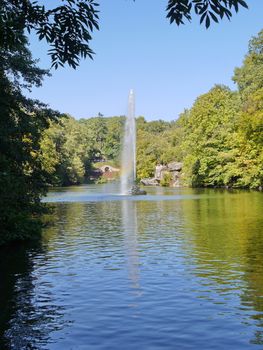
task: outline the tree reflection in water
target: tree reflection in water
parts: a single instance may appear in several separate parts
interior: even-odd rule
[[[48,283],[40,284],[37,278],[38,272],[45,264],[45,251],[39,243],[25,244],[22,246],[2,247],[0,251],[0,303],[1,307],[0,320],[0,350],[9,349],[15,350],[34,349],[39,350],[46,349],[46,345],[50,342],[50,337],[51,333],[59,330],[68,323],[64,319],[64,307],[56,304],[54,296]]]

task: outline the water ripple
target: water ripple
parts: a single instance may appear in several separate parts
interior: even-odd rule
[[[69,349],[180,349],[224,350],[261,349],[263,345],[263,277],[262,196],[257,193],[232,193],[212,191],[168,190],[158,194],[159,189],[151,189],[151,195],[143,198],[114,197],[110,194],[97,194],[93,192],[87,196],[87,186],[81,193],[80,189],[52,193],[49,198],[51,202],[57,202],[53,216],[54,224],[44,230],[42,242],[40,246],[1,252],[0,259],[1,280],[6,282],[1,288],[0,306],[5,311],[1,319],[1,326],[4,336],[0,347],[7,350],[42,349],[54,350]]]

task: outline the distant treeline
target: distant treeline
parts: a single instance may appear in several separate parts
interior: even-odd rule
[[[183,112],[176,121],[168,122],[160,120],[148,122],[142,117],[137,118],[137,175],[139,179],[153,176],[156,163],[167,163],[175,160],[183,162],[184,184],[190,186],[221,186],[259,189],[263,187],[263,30],[249,42],[249,51],[245,58],[241,67],[235,69],[233,79],[237,86],[237,91],[231,91],[227,86],[217,85],[205,94],[197,98],[192,108]],[[95,118],[76,120],[71,117],[62,118],[60,124],[53,122],[45,132],[41,144],[43,166],[50,175],[51,184],[67,185],[80,183],[87,180],[94,164],[99,158],[119,164],[124,117],[117,117],[105,118],[100,116]]]

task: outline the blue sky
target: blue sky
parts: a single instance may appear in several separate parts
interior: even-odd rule
[[[235,87],[231,79],[235,67],[240,66],[247,51],[249,39],[260,31],[263,27],[263,0],[247,0],[250,10],[242,9],[237,15],[233,15],[231,22],[224,20],[218,24],[214,24],[207,30],[198,24],[198,19],[179,28],[175,25],[170,25],[166,17],[165,8],[167,0],[100,0],[100,31],[94,33],[91,47],[96,53],[93,61],[89,59],[81,61],[81,65],[75,70],[68,68],[63,68],[56,71],[52,69],[52,77],[46,78],[41,88],[33,89],[31,96],[49,104],[53,108],[70,114],[76,118],[88,118],[96,115],[100,112],[106,116],[121,115],[126,114],[128,94],[130,89],[134,89],[136,97],[136,115],[142,115],[148,120],[162,119],[167,120],[174,120],[185,108],[189,108],[200,94],[207,92],[215,84],[225,84],[234,89]],[[50,62],[45,45],[38,42],[35,38],[31,38],[31,48],[35,58],[40,58],[40,66],[49,68]]]

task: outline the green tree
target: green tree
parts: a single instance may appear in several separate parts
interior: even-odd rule
[[[233,80],[237,83],[242,100],[240,121],[239,126],[239,133],[240,151],[236,161],[239,170],[244,174],[242,178],[240,178],[238,183],[240,186],[256,188],[263,186],[263,101],[263,29],[258,34],[249,41],[249,50],[240,68],[236,68]]]
[[[0,184],[1,188],[0,197],[0,223],[1,229],[0,244],[15,240],[27,239],[37,232],[40,227],[39,219],[45,208],[40,199],[47,192],[47,185],[50,181],[50,173],[55,166],[56,161],[45,169],[44,161],[40,145],[41,139],[45,129],[49,126],[50,120],[57,120],[57,114],[50,110],[43,104],[24,97],[22,91],[26,89],[30,90],[32,86],[40,86],[43,78],[48,72],[37,67],[29,50],[25,30],[35,30],[40,39],[45,39],[51,46],[50,53],[54,67],[67,63],[75,68],[81,56],[85,57],[91,53],[83,40],[89,40],[85,28],[91,30],[92,19],[88,20],[88,13],[92,9],[82,2],[69,1],[66,5],[47,10],[36,2],[25,0],[3,0],[0,4],[0,107],[1,111],[0,130]],[[75,160],[75,168],[79,166]]]
[[[122,117],[115,117],[107,118],[105,119],[107,123],[107,132],[105,142],[105,144],[102,151],[105,156],[108,160],[112,160],[116,162],[117,164],[120,162],[121,152],[121,145],[123,136],[124,128],[125,117],[121,116]]]
[[[234,161],[234,157],[235,133],[238,115],[239,101],[237,94],[230,91],[227,87],[221,86],[216,86],[206,94],[199,97],[192,108],[186,124],[186,129],[184,139],[182,146],[185,155],[184,162],[184,168],[190,185],[195,186],[218,186],[229,185],[224,178],[224,170],[226,165]],[[228,182],[233,181],[229,179]]]
[[[22,88],[40,84],[42,77],[47,73],[38,68],[32,58],[26,46],[27,41],[24,35],[20,32],[19,39],[20,44],[13,47],[12,52],[1,48],[0,53],[0,110],[1,114],[0,125],[0,212],[0,225],[1,229],[0,244],[13,240],[29,238],[39,225],[38,216],[44,210],[40,200],[41,195],[46,194],[47,173],[42,168],[40,153],[40,140],[42,132],[48,125],[48,119],[56,120],[56,114],[38,101],[34,101],[26,98],[22,94]]]
[[[42,163],[47,172],[50,174],[51,184],[54,185],[61,185],[65,186],[82,183],[90,171],[93,158],[96,151],[93,147],[93,139],[90,135],[86,133],[86,129],[84,124],[67,115],[65,115],[60,121],[60,123],[51,123],[48,129],[44,133],[41,141],[42,159]]]
[[[181,116],[171,129],[176,131],[175,144],[178,149],[184,163],[184,171],[187,184],[194,186],[220,186],[254,188],[262,188],[263,151],[263,107],[262,103],[263,97],[263,30],[258,35],[252,38],[249,44],[249,50],[241,67],[235,69],[234,80],[238,86],[238,92],[231,92],[227,87],[217,86],[197,99],[192,108],[181,115]]]
[[[263,88],[263,30],[261,30],[257,36],[252,38],[249,43],[249,49],[248,53],[245,58],[241,67],[235,69],[233,80],[237,85],[243,101],[245,102],[248,97],[253,93],[259,89]]]
[[[157,163],[167,163],[176,159],[177,149],[172,145],[170,131],[171,133],[171,123],[159,120],[160,121],[156,121],[146,122],[144,118],[142,117],[137,119],[137,174],[138,178],[152,177],[154,175],[155,167]]]

